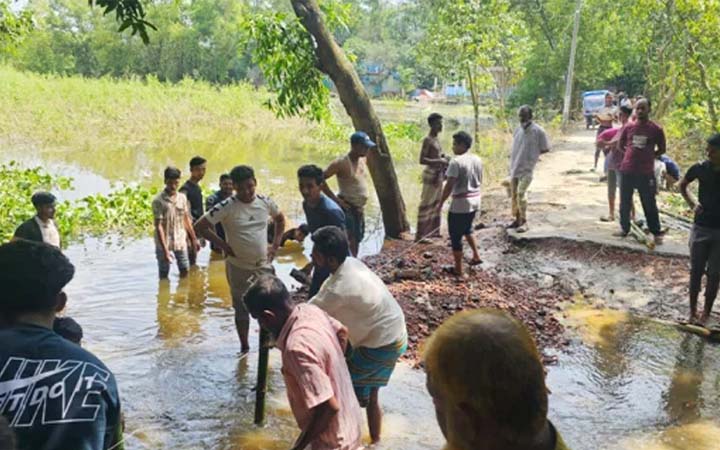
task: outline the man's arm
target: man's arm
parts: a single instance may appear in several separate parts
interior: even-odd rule
[[[189,212],[184,215],[183,221],[186,231],[190,237],[191,243],[194,247],[196,251],[199,251],[200,245],[198,241],[191,221]]]
[[[444,186],[441,199],[437,208],[440,212],[441,211],[444,203],[450,196],[457,178],[453,177],[449,177],[446,181],[445,186]]]
[[[325,180],[321,186],[323,193],[340,206],[346,210],[351,206],[348,203],[337,197],[330,187],[326,180],[340,173],[340,165],[338,161],[333,161],[324,172],[324,176]]]
[[[213,243],[218,248],[222,249],[225,254],[229,256],[235,256],[234,252],[227,242],[222,239],[215,233],[213,224],[204,216],[195,223],[194,228],[195,233]]]
[[[445,160],[442,158],[431,158],[427,156],[430,150],[432,143],[431,139],[427,136],[423,141],[421,150],[419,163],[422,165],[437,166],[445,164]]]
[[[660,132],[660,136],[657,145],[657,151],[655,152],[655,156],[658,157],[666,153],[666,139],[665,134],[663,128],[658,131]]]
[[[688,189],[689,184],[695,179],[693,173],[693,168],[691,168],[682,179],[679,184],[679,190],[682,196],[691,210],[692,210],[696,213],[700,213],[702,210],[702,206],[698,204],[691,194]]]
[[[156,218],[154,224],[155,231],[164,253],[166,261],[170,262],[171,258],[171,254],[169,251],[167,244],[164,227],[160,218]]]
[[[340,408],[337,400],[334,396],[326,401],[316,406],[310,410],[311,417],[307,427],[302,431],[291,450],[303,450],[325,430],[333,417],[338,413]]]
[[[540,154],[544,154],[549,152],[550,151],[550,147],[549,140],[545,131],[544,130],[541,132],[540,147]]]
[[[278,249],[281,245],[285,228],[286,222],[284,214],[282,212],[278,212],[273,218],[274,226],[274,231],[273,242],[268,252],[268,262],[272,262]]]

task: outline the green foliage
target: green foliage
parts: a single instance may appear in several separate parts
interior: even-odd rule
[[[0,57],[5,53],[11,53],[33,27],[32,16],[30,12],[26,10],[18,13],[11,11],[5,0],[0,0]]]
[[[296,16],[278,12],[275,13],[260,13],[247,17],[242,26],[253,46],[253,60],[261,69],[270,88],[276,95],[266,103],[279,117],[294,116],[303,116],[317,121],[327,118],[329,112],[327,108],[329,97],[329,90],[324,83],[324,75],[317,67],[312,38]]]
[[[406,122],[402,123],[390,122],[385,125],[383,130],[387,139],[406,139],[417,142],[421,141],[424,137],[424,130],[416,123],[408,123]]]
[[[140,40],[118,32],[115,18],[103,15],[100,9],[89,9],[85,0],[46,0],[29,3],[38,27],[25,38],[11,62],[19,68],[43,73],[78,74],[89,77],[112,76],[116,77],[139,76],[155,76],[162,81],[178,82],[187,77],[218,83],[229,83],[244,79],[249,76],[250,62],[242,42],[239,21],[245,9],[244,3],[233,0],[194,0],[190,2],[153,2],[147,4],[147,19],[159,28],[152,33],[150,43],[146,45]]]
[[[150,203],[157,191],[137,186],[125,186],[106,195],[98,194],[72,202],[66,201],[58,202],[55,220],[61,234],[63,243],[68,243],[86,236],[97,236],[114,233],[126,236],[146,235],[151,228],[153,220]],[[40,190],[60,190],[65,191],[73,189],[72,178],[52,176],[39,167],[31,168],[21,168],[13,161],[0,166],[0,191],[4,193],[0,198],[0,210],[5,212],[0,217],[0,240],[9,240],[18,225],[34,215],[35,211],[30,201],[32,194]]]
[[[157,30],[156,26],[145,20],[146,15],[141,0],[88,0],[91,7],[96,5],[103,9],[103,14],[106,15],[114,11],[117,20],[120,24],[118,31],[121,32],[129,28],[132,30],[132,35],[139,34],[144,43],[148,44],[149,38],[147,28]]]

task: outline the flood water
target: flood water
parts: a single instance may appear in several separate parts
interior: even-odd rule
[[[158,283],[152,239],[147,238],[124,243],[109,238],[72,245],[66,252],[78,269],[75,280],[68,286],[69,304],[66,313],[78,320],[85,329],[85,347],[97,354],[116,374],[125,411],[128,449],[287,449],[298,433],[284,394],[277,351],[272,351],[267,426],[258,430],[252,424],[256,362],[256,344],[247,359],[240,359],[230,300],[222,261],[210,259],[207,248],[201,255],[199,265],[186,280],[178,280],[174,272],[169,282]],[[568,351],[559,355],[559,364],[548,368],[551,418],[573,450],[616,449],[720,449],[720,424],[717,420],[720,356],[717,346],[664,325],[616,312],[594,312],[578,309],[570,311],[573,341]],[[16,158],[26,165],[43,164],[50,173],[75,176],[76,191],[61,193],[65,199],[108,190],[113,182],[132,180],[158,184],[162,167],[171,163],[183,167],[193,151],[126,154],[49,149],[10,150],[4,152],[1,163]],[[380,397],[385,410],[384,448],[393,450],[440,449],[443,441],[435,421],[432,403],[424,389],[424,374],[402,365]],[[276,153],[266,145],[255,153],[251,144],[235,153],[204,154],[210,160],[206,186],[214,186],[218,175],[240,161],[257,168],[259,192],[271,194],[293,222],[301,221],[302,211],[294,171],[303,163],[328,164],[330,157],[286,150],[280,141]],[[412,222],[419,195],[419,166],[410,163],[395,163]],[[361,249],[364,254],[376,253],[382,245],[382,227],[376,201],[373,195],[368,210],[368,236]],[[295,248],[280,254],[275,268],[290,286],[289,269],[305,264],[308,249]]]

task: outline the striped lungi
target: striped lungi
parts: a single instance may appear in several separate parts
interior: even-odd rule
[[[356,395],[361,405],[366,405],[369,399],[371,389],[386,386],[393,372],[398,359],[404,354],[407,348],[407,339],[404,338],[389,345],[377,348],[369,348],[365,347],[349,348],[347,358],[347,362]]]

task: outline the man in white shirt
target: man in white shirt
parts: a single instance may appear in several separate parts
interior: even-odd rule
[[[32,203],[36,210],[36,215],[19,226],[16,230],[12,240],[22,239],[39,242],[43,242],[58,248],[61,248],[61,243],[60,234],[54,220],[56,208],[56,199],[54,195],[48,192],[36,192],[31,198]]]
[[[514,131],[510,166],[510,180],[512,203],[512,212],[514,219],[507,228],[517,228],[518,233],[527,231],[527,220],[526,216],[527,204],[527,192],[533,177],[533,172],[541,154],[549,152],[550,148],[549,141],[543,128],[533,122],[532,110],[528,105],[520,106],[518,113],[520,124]]]
[[[241,352],[246,354],[249,350],[248,334],[249,330],[249,315],[242,298],[256,277],[274,272],[271,264],[280,245],[285,226],[285,217],[271,198],[255,194],[257,183],[252,167],[241,165],[234,167],[230,173],[236,194],[217,204],[204,215],[195,225],[196,232],[207,239],[226,254],[226,273],[232,296],[237,331],[241,342]],[[269,249],[267,242],[267,228],[270,218],[274,223],[274,232],[273,241]],[[214,225],[221,223],[225,233],[225,241],[214,233]]]
[[[327,268],[331,274],[314,297],[309,302],[319,307],[348,328],[349,340],[351,347],[347,360],[354,389],[361,406],[366,408],[372,444],[380,440],[382,416],[378,395],[380,387],[386,386],[400,356],[405,352],[407,345],[407,334],[404,313],[381,279],[359,260],[348,256],[349,243],[344,231],[334,225],[319,228],[312,236],[313,243],[312,260],[317,267]]]

